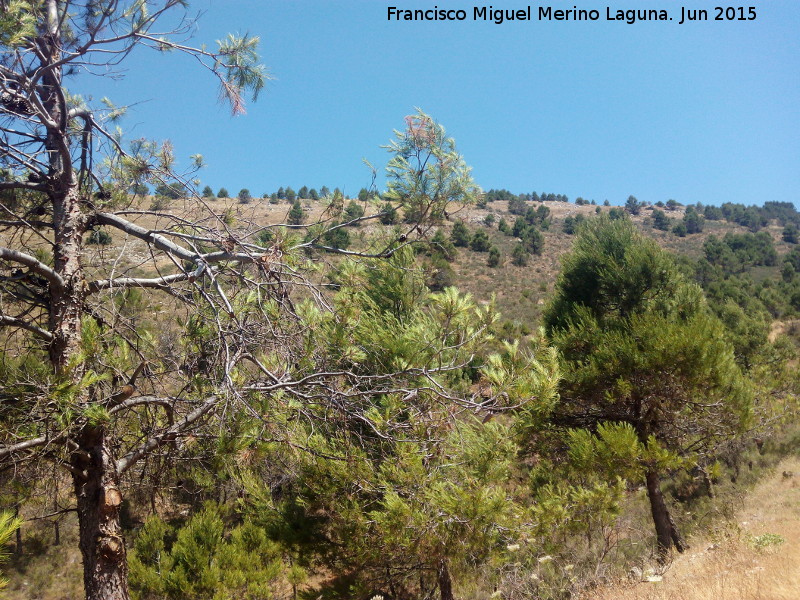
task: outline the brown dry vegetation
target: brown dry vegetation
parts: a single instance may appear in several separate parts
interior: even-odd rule
[[[523,267],[512,265],[511,253],[518,240],[497,230],[497,221],[502,218],[512,225],[516,217],[508,212],[507,201],[497,201],[488,204],[486,208],[462,207],[451,212],[449,220],[441,225],[448,236],[455,220],[464,220],[472,233],[482,228],[486,231],[491,242],[501,253],[500,265],[494,269],[487,265],[488,254],[460,248],[452,265],[455,274],[454,282],[462,291],[471,292],[480,302],[487,302],[494,296],[503,318],[529,330],[537,325],[543,307],[552,290],[560,268],[561,258],[570,250],[574,237],[562,231],[565,217],[581,215],[588,218],[596,214],[596,206],[554,202],[543,203],[550,209],[551,228],[544,232],[545,246],[542,256],[530,256],[528,265]],[[238,225],[255,224],[262,227],[286,222],[292,205],[284,201],[274,205],[264,198],[255,198],[244,205],[234,198],[206,200],[209,208],[232,223],[234,230]],[[653,229],[650,220],[650,211],[646,209],[632,219],[642,232],[670,251],[694,258],[701,256],[703,244],[709,235],[723,236],[727,232],[747,232],[746,228],[723,221],[706,221],[704,232],[681,238],[671,233]],[[114,239],[111,248],[89,250],[94,253],[106,253],[108,263],[117,259],[120,247],[125,246],[124,259],[130,266],[147,260],[145,243],[135,240]],[[369,220],[359,228],[350,228],[351,246],[364,250],[375,237],[388,233],[388,228]],[[325,218],[326,201],[300,200],[306,210],[306,224]],[[155,229],[173,224],[162,218],[159,222],[151,214],[127,215],[130,220],[142,226]],[[180,218],[187,215],[192,202],[172,200],[165,212]],[[774,223],[765,229],[772,236],[779,254],[785,253],[790,248],[781,238],[781,228]],[[779,277],[779,267],[763,267],[760,278]],[[146,210],[153,200],[150,196],[140,200],[132,209]],[[671,219],[682,219],[683,209],[666,212]],[[494,214],[495,224],[490,227],[482,223],[488,214]],[[337,257],[321,257],[334,263]],[[370,207],[367,214],[371,214],[375,209]],[[610,207],[600,207],[606,213]]]
[[[800,597],[800,483],[798,476],[784,476],[793,473],[800,475],[800,459],[793,457],[785,460],[747,496],[734,521],[713,524],[713,529],[693,537],[690,550],[676,558],[663,574],[644,573],[645,581],[625,582],[592,591],[583,596],[583,600],[794,600]]]

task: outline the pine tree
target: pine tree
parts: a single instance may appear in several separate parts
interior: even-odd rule
[[[492,246],[489,252],[487,263],[489,267],[495,267],[499,266],[500,262],[500,251],[496,246]]]
[[[284,490],[277,502],[257,471],[248,480],[249,514],[284,540],[290,552],[305,564],[320,564],[326,573],[347,574],[348,597],[367,597],[377,589],[404,590],[403,597],[416,597],[438,587],[441,598],[452,600],[454,580],[461,574],[498,560],[507,546],[526,537],[526,522],[517,518],[522,507],[509,492],[511,465],[518,451],[514,434],[514,417],[533,420],[547,414],[555,402],[557,375],[554,352],[538,344],[503,343],[501,353],[489,353],[492,336],[486,326],[498,319],[491,307],[479,308],[470,297],[452,288],[431,295],[422,283],[411,249],[403,248],[386,264],[368,270],[355,263],[346,265],[341,288],[332,302],[343,308],[330,319],[322,319],[314,329],[315,353],[329,353],[330,367],[345,372],[377,373],[388,365],[400,370],[382,398],[365,403],[356,389],[347,402],[365,408],[375,420],[373,429],[357,418],[333,428],[321,421],[317,427],[296,429],[296,435],[314,454],[290,454],[295,458],[286,466]],[[486,423],[478,417],[449,417],[459,404],[459,394],[442,403],[434,402],[422,382],[435,386],[460,386],[466,371],[461,369],[435,372],[426,367],[447,356],[448,365],[477,353],[488,355],[478,373],[492,395],[470,400],[520,407],[520,413]],[[312,404],[301,408],[304,413],[315,410]]]
[[[404,218],[411,223],[425,221],[432,224],[441,222],[447,216],[447,207],[454,201],[473,205],[481,189],[473,181],[470,169],[456,148],[455,141],[446,135],[444,127],[419,110],[415,115],[406,116],[406,131],[397,131],[395,138],[385,148],[393,155],[387,164],[387,191],[383,196],[385,200],[396,203],[404,212]]]
[[[471,236],[469,230],[463,221],[458,220],[454,224],[450,238],[453,243],[456,247],[468,247],[471,240]]]
[[[365,212],[364,206],[355,201],[351,201],[347,206],[344,211],[344,215],[346,220],[351,221],[359,219],[364,216]]]
[[[439,257],[448,262],[452,262],[456,258],[457,251],[453,242],[444,235],[443,229],[439,228],[430,241],[430,254],[434,257]]]
[[[385,225],[392,225],[396,224],[398,220],[398,216],[397,209],[390,203],[386,201],[381,208],[380,222]]]
[[[302,207],[301,203],[297,199],[293,204],[292,208],[288,215],[288,223],[292,225],[299,225],[303,223],[305,219],[305,214]]]
[[[480,252],[488,252],[491,246],[491,243],[486,232],[482,229],[478,229],[470,240],[470,247],[473,251]]]
[[[669,231],[671,224],[671,220],[666,216],[665,212],[661,210],[656,209],[652,211],[653,225],[654,228],[663,231]]]
[[[522,243],[517,243],[514,247],[512,251],[512,263],[516,266],[527,266],[529,258],[529,254]]]
[[[635,434],[637,475],[647,488],[661,557],[673,546],[681,552],[686,546],[672,518],[661,490],[660,479],[665,469],[687,460],[690,446],[695,453],[712,447],[714,441],[737,432],[749,419],[751,396],[720,323],[711,313],[699,288],[682,277],[673,259],[651,240],[642,238],[628,220],[614,221],[601,217],[588,223],[581,231],[570,254],[564,260],[554,297],[544,314],[545,329],[564,357],[564,378],[557,420],[582,427],[628,423]]]

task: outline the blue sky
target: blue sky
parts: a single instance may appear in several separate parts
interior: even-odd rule
[[[622,204],[631,193],[641,200],[719,203],[730,201],[750,204],[773,200],[800,202],[800,1],[757,0],[755,22],[698,22],[679,25],[680,1],[550,2],[554,8],[600,8],[602,18],[596,22],[508,22],[501,25],[471,21],[472,2],[384,0],[342,1],[196,0],[190,10],[203,11],[193,43],[213,42],[232,31],[260,36],[263,61],[274,78],[257,102],[247,104],[248,115],[233,118],[218,101],[215,81],[184,57],[142,51],[127,60],[124,80],[94,79],[77,92],[107,95],[119,104],[137,102],[121,125],[130,136],[172,140],[184,166],[192,153],[202,153],[208,166],[198,175],[203,183],[235,193],[244,186],[257,196],[282,186],[339,187],[354,195],[371,181],[361,159],[366,158],[382,171],[388,155],[380,147],[418,106],[447,127],[483,189],[504,187],[515,192],[545,191]],[[467,22],[388,22],[387,7],[428,8],[435,4],[442,8],[463,8],[471,14]],[[668,8],[675,21],[628,24],[605,21],[605,8]],[[714,2],[695,0],[686,6],[707,9],[712,19]],[[527,4],[494,2],[494,8],[524,8]]]

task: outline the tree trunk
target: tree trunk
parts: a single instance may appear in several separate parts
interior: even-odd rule
[[[81,352],[81,321],[85,297],[85,286],[84,275],[81,264],[81,253],[82,239],[85,228],[85,218],[80,209],[79,193],[76,185],[72,185],[63,192],[62,197],[53,200],[54,239],[54,268],[64,281],[64,289],[50,289],[49,328],[54,337],[49,348],[50,360],[57,374],[68,376],[75,382],[79,381],[83,370],[79,365],[70,364],[73,358]]]
[[[23,553],[23,546],[22,529],[21,527],[17,527],[15,535],[16,539],[15,549],[15,553],[20,557]],[[19,503],[15,507],[14,516],[19,518]]]
[[[441,600],[454,600],[452,588],[452,582],[449,571],[447,561],[446,559],[441,559],[438,566],[437,579]]]
[[[125,545],[120,520],[120,508],[122,497],[119,488],[119,477],[109,440],[103,427],[86,425],[80,435],[79,442],[80,449],[73,454],[72,464],[75,469],[74,482],[79,523],[79,544],[83,559],[85,596],[86,600],[128,600],[127,566]]]
[[[678,552],[682,552],[686,549],[686,545],[677,528],[670,514],[662,493],[658,472],[649,469],[646,474],[646,485],[654,524],[656,529],[659,561],[664,562],[673,543]]]

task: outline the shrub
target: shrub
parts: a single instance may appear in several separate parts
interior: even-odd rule
[[[345,219],[348,221],[359,219],[364,216],[365,210],[363,206],[355,201],[351,201],[347,206],[344,211]]]
[[[495,268],[495,267],[499,266],[500,262],[500,252],[496,246],[492,246],[489,252],[487,263],[489,267]]]
[[[469,231],[463,221],[456,221],[451,232],[451,240],[456,247],[469,247],[471,240]]]
[[[517,266],[526,266],[528,263],[528,257],[529,255],[524,246],[520,243],[515,246],[512,252],[512,263]]]
[[[101,245],[103,246],[112,244],[112,237],[107,231],[100,229],[91,231],[87,239],[87,244],[97,245]]]
[[[390,203],[386,202],[381,208],[381,215],[379,218],[380,222],[385,225],[392,225],[397,223],[398,217],[397,209]]]
[[[490,241],[486,232],[482,230],[477,230],[471,240],[470,246],[473,251],[480,252],[488,252],[491,245]]]
[[[301,205],[299,201],[295,201],[290,211],[288,216],[288,220],[289,224],[294,225],[298,225],[302,224],[305,219],[305,214]]]

